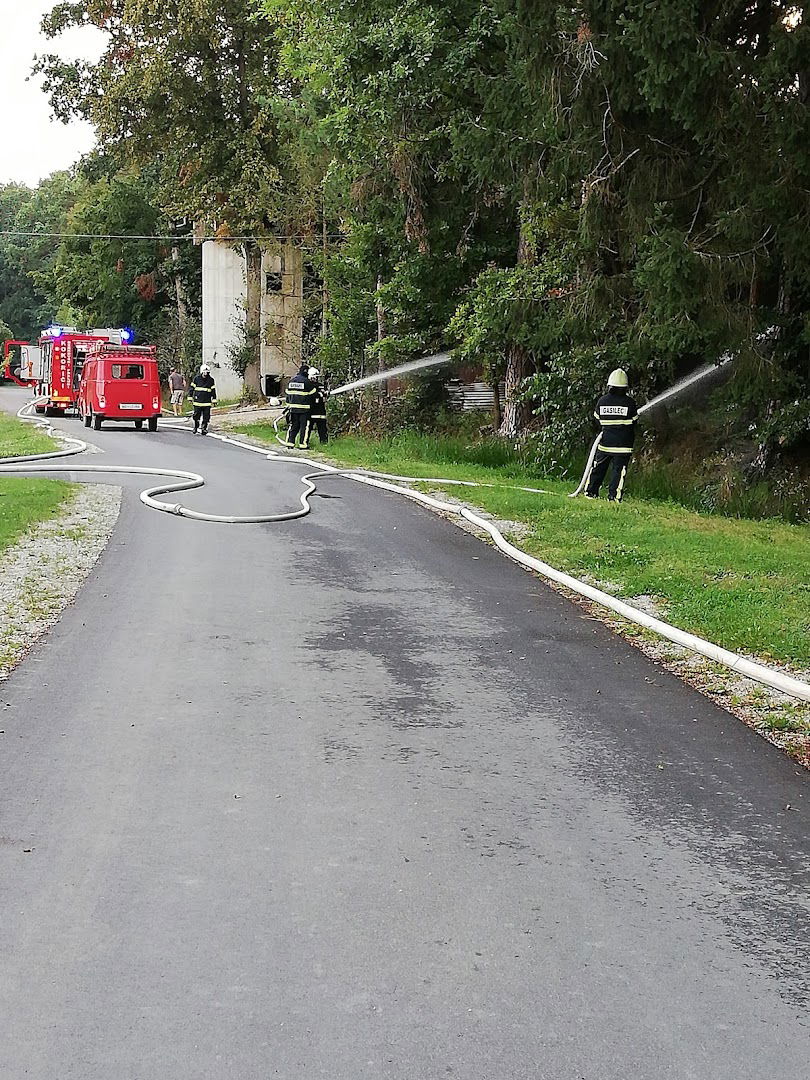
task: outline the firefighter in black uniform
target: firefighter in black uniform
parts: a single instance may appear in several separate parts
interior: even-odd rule
[[[596,404],[594,415],[601,427],[601,433],[586,489],[586,498],[597,498],[601,485],[610,467],[609,501],[621,502],[627,466],[633,450],[638,413],[637,403],[628,395],[628,377],[623,369],[615,369],[609,377],[606,394],[601,397]]]
[[[203,362],[198,373],[190,383],[188,394],[193,406],[193,429],[195,434],[207,435],[212,405],[217,401],[216,387],[208,365]]]
[[[302,363],[298,372],[288,383],[286,393],[286,407],[288,415],[288,427],[284,445],[295,448],[296,438],[300,438],[300,449],[308,450],[310,424],[312,405],[317,388],[309,376],[307,363]]]
[[[308,373],[309,378],[315,385],[315,393],[312,400],[312,404],[307,435],[307,444],[313,429],[317,429],[320,443],[325,445],[328,441],[326,409],[326,394],[323,387],[317,382],[321,372],[315,367],[310,367]]]

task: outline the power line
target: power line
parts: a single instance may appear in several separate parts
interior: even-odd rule
[[[198,243],[213,241],[224,243],[249,242],[264,243],[278,241],[310,240],[321,243],[324,234],[299,234],[277,235],[265,237],[247,236],[196,236],[192,234],[174,235],[144,235],[122,234],[82,233],[0,230],[0,236],[9,237],[63,239],[97,239],[114,240],[190,242]],[[328,239],[344,239],[344,233],[326,234]]]

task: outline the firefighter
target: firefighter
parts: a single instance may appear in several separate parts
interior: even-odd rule
[[[207,435],[212,405],[217,401],[216,387],[208,365],[204,363],[200,366],[199,373],[193,378],[189,387],[189,395],[193,408],[193,416],[194,434]]]
[[[289,419],[285,443],[288,447],[295,448],[296,438],[300,438],[300,449],[309,450],[309,440],[312,406],[317,388],[309,376],[308,364],[303,361],[298,372],[288,383],[286,393],[286,407]]]
[[[312,400],[312,404],[307,435],[307,444],[313,428],[317,428],[320,444],[326,444],[328,440],[326,409],[326,393],[324,389],[318,382],[320,371],[314,367],[310,367],[308,373],[309,378],[315,385],[315,393]]]
[[[610,467],[609,501],[621,502],[627,467],[633,450],[638,411],[635,401],[628,395],[628,378],[624,369],[615,369],[609,376],[606,394],[598,399],[593,415],[600,424],[601,432],[586,491],[586,497],[593,499],[598,497],[600,487]]]

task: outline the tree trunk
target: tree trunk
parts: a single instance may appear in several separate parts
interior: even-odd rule
[[[503,404],[503,414],[498,433],[505,438],[514,438],[527,424],[531,416],[531,405],[519,400],[523,380],[534,371],[534,358],[530,351],[523,345],[514,342],[507,348],[507,359],[505,377],[505,400]],[[518,241],[517,266],[531,266],[535,260],[535,251],[528,237],[524,222],[525,215],[522,211]]]
[[[493,393],[492,420],[492,424],[494,432],[499,432],[502,424],[502,407],[500,393],[500,383],[496,372],[490,383]]]
[[[246,339],[251,349],[252,359],[247,365],[244,378],[246,388],[261,394],[261,339],[262,251],[258,244],[252,241],[245,244],[246,274]]]
[[[179,248],[175,246],[172,250],[172,257],[176,302],[178,330],[178,344],[176,361],[181,372],[185,372],[187,359],[186,352],[186,347],[188,320],[188,304],[184,284],[179,269],[180,253]]]
[[[385,310],[378,298],[376,307],[377,329],[377,342],[383,340],[387,335],[387,323]],[[382,380],[379,385],[379,396],[382,401],[388,396],[388,384],[387,380]],[[385,364],[382,355],[378,355],[378,372],[385,372]],[[378,294],[383,285],[382,277],[378,276],[377,283],[377,288]]]
[[[508,349],[505,379],[505,399],[503,407],[503,414],[499,432],[502,437],[514,439],[526,425],[531,417],[531,409],[529,404],[518,399],[523,380],[533,371],[533,359],[531,353],[523,345],[513,344]]]
[[[773,340],[769,345],[771,367],[779,361],[778,356],[782,337],[784,320],[790,311],[790,290],[783,269],[780,273],[777,309],[782,319]],[[755,477],[762,477],[768,470],[772,462],[775,446],[774,434],[770,433],[763,436],[758,444],[755,456],[749,467],[749,474]],[[764,418],[769,425],[778,414],[780,407],[780,402],[772,398],[767,403],[764,409]]]
[[[323,257],[322,280],[322,313],[321,336],[325,338],[328,332],[329,300],[329,292],[327,276],[328,238],[326,208],[324,199],[322,219],[322,253]]]

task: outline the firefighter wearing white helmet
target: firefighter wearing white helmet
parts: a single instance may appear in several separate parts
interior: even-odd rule
[[[309,450],[309,438],[311,426],[311,406],[317,389],[315,383],[309,377],[309,366],[305,360],[294,377],[287,383],[285,403],[287,418],[287,430],[284,445],[295,449],[296,439],[300,441],[299,450]]]
[[[318,433],[320,444],[328,443],[327,419],[326,414],[326,396],[323,388],[318,381],[320,376],[319,368],[310,367],[308,373],[309,378],[315,385],[315,392],[312,401],[308,430],[308,436],[314,427]]]
[[[586,498],[597,498],[600,487],[610,469],[608,501],[621,502],[627,468],[633,450],[638,414],[636,403],[628,394],[628,378],[624,369],[618,368],[611,372],[607,384],[607,393],[597,401],[593,415],[600,425],[601,432],[586,491]]]
[[[214,380],[210,373],[210,368],[206,363],[202,363],[199,372],[191,382],[188,393],[193,407],[193,429],[195,434],[206,435],[210,420],[211,409],[217,399],[216,389]]]

